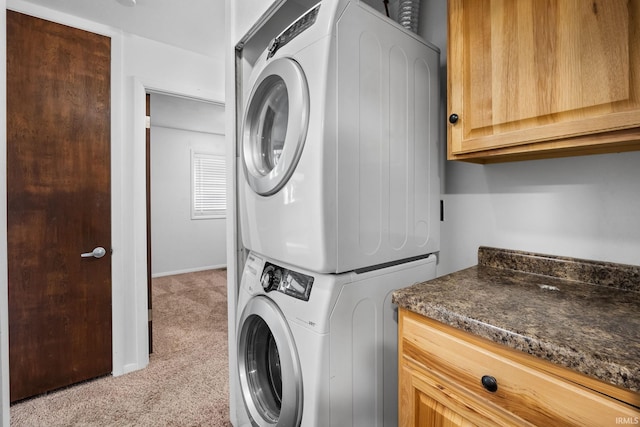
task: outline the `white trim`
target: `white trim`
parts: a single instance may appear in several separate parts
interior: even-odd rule
[[[235,34],[237,27],[236,5],[234,0],[225,0],[225,22],[227,26],[225,33],[224,65],[225,87],[225,131],[227,148],[226,152],[228,169],[227,174],[227,231],[226,235],[227,249],[227,280],[228,340],[229,415],[231,424],[237,427],[239,423],[238,410],[243,403],[238,401],[239,383],[237,375],[237,364],[236,315],[239,283],[237,268],[238,242],[238,224],[236,208],[236,185],[237,162],[236,135],[237,131],[236,112],[236,67]]]
[[[111,37],[122,34],[122,31],[113,27],[102,24],[62,12],[22,0],[7,0],[6,8],[12,10],[32,16],[94,33]]]
[[[0,427],[9,427],[10,421],[9,373],[8,312],[8,272],[7,239],[6,174],[6,112],[0,114],[0,224],[6,224],[0,227]],[[0,47],[0,105],[6,106],[6,42],[1,42]],[[0,34],[4,35],[2,39],[6,41],[6,0],[0,0],[0,5],[3,11],[0,15]]]
[[[123,375],[136,371],[140,369],[139,365],[136,363],[129,363],[131,364],[127,364],[122,367],[122,371],[121,375]]]
[[[225,102],[217,99],[214,91],[205,90],[174,83],[176,82],[160,82],[156,80],[147,78],[141,78],[134,76],[134,80],[142,84],[146,92],[166,95],[194,100],[225,107]]]
[[[111,38],[111,76],[111,192],[111,205],[112,225],[111,229],[112,249],[112,338],[113,365],[112,372],[114,376],[123,372],[125,339],[127,325],[122,320],[126,305],[124,297],[118,301],[117,296],[123,294],[122,290],[125,286],[126,278],[126,259],[121,249],[125,246],[125,230],[127,219],[122,214],[122,207],[124,203],[124,161],[123,157],[124,147],[124,115],[120,107],[123,103],[123,81],[122,74],[124,50],[124,39],[119,33]]]
[[[130,164],[127,172],[130,172],[127,198],[130,204],[120,213],[131,215],[129,244],[127,250],[127,255],[132,263],[129,267],[133,284],[133,300],[128,302],[135,307],[129,328],[134,333],[133,346],[134,354],[133,361],[126,366],[138,365],[131,370],[141,369],[148,365],[149,358],[148,353],[147,276],[146,235],[146,197],[136,197],[136,195],[146,195],[146,114],[146,95],[142,87],[143,93],[139,96],[137,90],[134,92],[133,105],[124,105],[123,111],[132,124],[128,131],[133,133],[123,139],[134,142],[127,153],[131,156],[128,160]],[[134,87],[138,86],[135,77],[129,80],[133,82]],[[141,140],[145,142],[141,144],[137,142]],[[141,114],[134,114],[137,110]],[[129,352],[133,349],[129,348]]]
[[[221,264],[217,265],[212,265],[208,266],[177,270],[171,271],[152,274],[152,278],[157,278],[175,275],[190,273],[210,270],[214,270],[227,268],[227,264]]]
[[[158,128],[163,129],[168,129],[198,133],[209,135],[220,136],[225,137],[226,135],[224,133],[220,132],[216,132],[202,131],[185,128],[184,128],[177,126],[169,125],[171,126],[153,124],[153,128],[156,129]],[[197,102],[206,103],[205,101],[196,100]],[[224,104],[220,105],[224,107]],[[217,105],[219,104],[214,104]]]

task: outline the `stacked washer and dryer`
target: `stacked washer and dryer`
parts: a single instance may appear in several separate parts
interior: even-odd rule
[[[393,290],[435,277],[436,254],[439,250],[438,85],[439,51],[360,0],[325,0],[310,5],[304,0],[280,1],[289,13],[303,7],[256,58],[251,71],[238,85],[243,88],[239,142],[239,231],[248,254],[241,279],[236,317],[238,425],[302,427],[329,426],[397,426],[397,314],[390,300]],[[267,18],[260,25],[275,26]]]

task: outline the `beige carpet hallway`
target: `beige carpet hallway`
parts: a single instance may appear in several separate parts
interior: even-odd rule
[[[209,270],[200,272],[157,278],[153,280],[153,308],[154,352],[146,369],[117,377],[104,377],[14,404],[11,408],[11,426],[101,426],[229,426],[228,387],[227,303],[226,294],[226,270]]]

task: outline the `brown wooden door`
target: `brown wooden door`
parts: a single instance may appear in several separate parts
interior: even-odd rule
[[[109,38],[7,10],[7,157],[10,399],[14,401],[111,372],[112,368],[111,306],[110,85],[110,42]],[[105,247],[106,255],[101,258],[82,258],[80,253],[91,252],[96,247]]]

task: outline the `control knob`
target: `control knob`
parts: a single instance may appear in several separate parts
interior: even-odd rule
[[[268,266],[270,267],[266,268],[261,277],[261,284],[265,292],[268,292],[277,289],[280,279],[281,273],[272,266]]]

